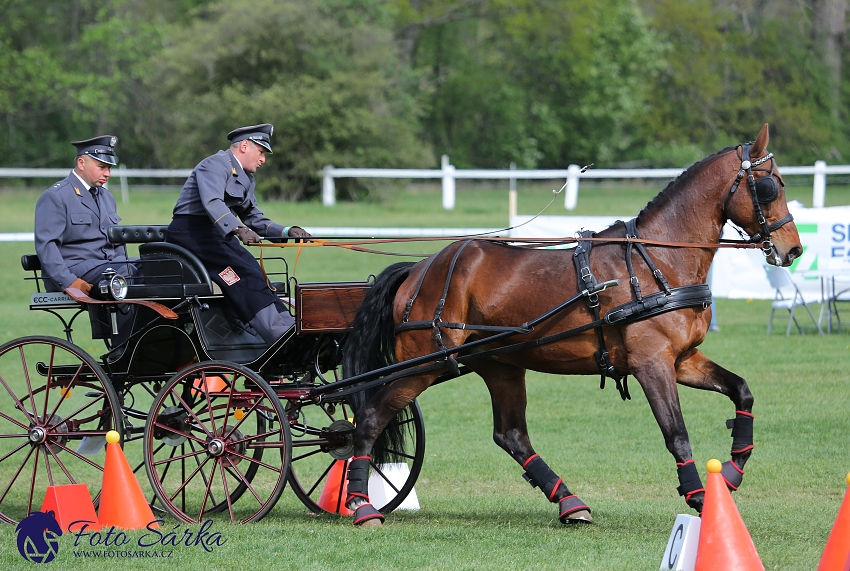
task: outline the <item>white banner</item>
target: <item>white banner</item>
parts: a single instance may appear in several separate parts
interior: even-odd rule
[[[821,294],[821,276],[843,275],[845,280],[850,280],[850,206],[810,209],[805,208],[798,202],[791,202],[788,207],[794,217],[804,250],[803,254],[790,268],[801,291]],[[769,284],[763,267],[765,263],[763,254],[759,250],[720,249],[713,262],[711,287],[714,297],[766,299],[773,299],[774,291]],[[580,229],[600,231],[618,220],[628,220],[631,216],[541,216],[532,220],[532,216],[522,215],[511,217],[510,227],[521,226],[511,231],[511,237],[554,237],[575,236]],[[728,224],[723,231],[723,238],[735,239],[741,237]],[[605,276],[597,276],[601,281]]]

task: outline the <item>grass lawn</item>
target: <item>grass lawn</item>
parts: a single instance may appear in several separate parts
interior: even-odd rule
[[[427,390],[420,399],[427,432],[426,460],[416,488],[422,510],[390,514],[382,530],[355,529],[347,518],[310,516],[289,489],[262,522],[238,527],[214,518],[213,529],[225,542],[210,553],[199,546],[160,546],[143,551],[173,552],[168,563],[154,558],[116,557],[108,560],[74,557],[74,537],[63,536],[55,567],[82,569],[159,569],[166,565],[187,569],[231,569],[247,565],[306,570],[348,569],[358,565],[374,569],[464,569],[475,570],[538,569],[622,571],[658,569],[676,513],[691,513],[677,493],[676,469],[637,382],[630,378],[632,401],[622,402],[611,382],[600,392],[598,377],[563,377],[531,373],[528,380],[529,427],[536,449],[594,511],[594,525],[565,527],[557,521],[557,509],[521,479],[521,468],[493,444],[489,398],[482,381],[472,375]],[[717,301],[721,332],[709,334],[702,348],[709,357],[747,379],[755,398],[755,450],[735,500],[767,570],[814,570],[847,487],[843,477],[850,471],[848,364],[850,360],[850,332],[785,337],[778,327],[770,338],[765,335],[770,302],[721,299]],[[507,190],[484,185],[459,186],[456,211],[442,211],[438,185],[417,185],[406,189],[386,190],[381,200],[326,209],[319,204],[260,203],[272,219],[306,226],[502,227],[507,225]],[[33,251],[32,244],[0,243],[0,342],[31,334],[63,335],[56,318],[27,310],[32,284],[22,282],[19,256]],[[705,477],[705,463],[709,458],[728,459],[731,440],[724,421],[734,415],[730,401],[721,395],[684,388],[679,392],[699,471]],[[393,258],[325,248],[303,250],[294,271],[301,281],[361,280],[392,262]],[[583,182],[577,214],[635,214],[663,184],[617,188]],[[126,224],[166,224],[176,196],[172,193],[131,193],[131,203],[118,206]],[[31,231],[36,192],[1,191],[3,232]],[[0,568],[32,569],[17,553],[14,526],[0,524]],[[552,188],[520,184],[519,213],[535,214],[550,200]],[[74,340],[93,356],[101,355],[102,346],[86,338],[86,324],[81,323]],[[199,529],[167,520],[162,532],[174,531],[180,539]],[[788,194],[811,204],[811,187],[792,187]],[[129,544],[112,550],[132,550],[144,533],[128,532]],[[850,192],[829,187],[827,197],[844,196],[850,205]],[[546,214],[564,214],[561,197]],[[0,462],[0,483],[9,481],[8,469]],[[430,251],[436,244],[416,245],[414,251]],[[81,541],[76,549],[93,549]],[[293,251],[286,252],[293,270]]]

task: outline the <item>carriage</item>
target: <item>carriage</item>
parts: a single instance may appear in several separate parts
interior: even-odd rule
[[[25,255],[21,262],[35,288],[29,309],[49,312],[61,319],[67,340],[39,335],[15,339],[0,347],[0,382],[5,390],[0,421],[4,446],[0,464],[13,468],[10,480],[0,486],[0,518],[13,524],[38,508],[48,485],[87,483],[96,500],[102,477],[104,436],[111,429],[119,433],[129,459],[141,455],[132,468],[150,483],[150,504],[185,522],[200,522],[210,513],[225,512],[233,522],[258,521],[273,507],[287,483],[310,512],[344,511],[344,464],[351,457],[354,415],[346,398],[326,389],[339,380],[340,344],[370,283],[298,283],[290,277],[284,258],[265,258],[272,286],[295,316],[296,328],[270,346],[231,312],[219,289],[198,259],[184,248],[164,241],[166,226],[112,226],[107,238],[114,243],[138,243],[140,272],[145,277],[137,283],[122,274],[120,264],[104,275],[97,300],[77,292],[45,292],[37,256]],[[405,412],[406,439],[391,465],[371,466],[372,486],[383,491],[382,511],[392,511],[406,499],[420,471],[424,455],[424,427],[419,406],[413,402]],[[88,315],[94,340],[108,337],[117,312],[131,304],[135,310],[132,333],[122,345],[108,348],[98,361],[72,342],[75,319]]]
[[[525,479],[556,505],[562,523],[592,522],[590,509],[534,451],[526,427],[525,370],[559,374],[596,374],[613,379],[623,400],[630,398],[626,377],[631,374],[641,386],[676,464],[679,494],[699,513],[705,497],[678,400],[678,385],[725,394],[733,404],[731,457],[720,472],[731,490],[740,487],[753,446],[753,397],[744,379],[707,358],[698,348],[709,328],[711,293],[705,281],[717,247],[760,248],[769,264],[788,267],[803,252],[764,125],[754,142],[724,149],[689,167],[630,221],[561,241],[573,249],[546,249],[542,240],[520,245],[470,238],[457,241],[419,263],[394,263],[369,283],[299,284],[288,276],[283,258],[271,285],[292,309],[297,328],[268,347],[230,312],[201,263],[189,252],[163,241],[162,228],[112,228],[112,242],[138,242],[145,283],[135,285],[116,273],[105,275],[99,289],[113,301],[98,301],[70,289],[64,294],[34,293],[31,309],[76,311],[64,324],[68,340],[29,336],[0,346],[0,382],[11,398],[0,400],[0,437],[5,444],[0,461],[15,471],[0,495],[0,519],[17,521],[36,505],[45,486],[60,480],[97,482],[103,468],[96,458],[107,430],[116,429],[127,443],[142,439],[143,454],[135,469],[146,468],[153,505],[186,522],[199,522],[208,514],[226,511],[233,522],[257,521],[273,507],[287,482],[311,512],[353,510],[355,523],[376,525],[410,493],[423,464],[425,432],[416,397],[429,387],[474,371],[490,391],[494,417],[494,441],[522,467]],[[137,306],[132,337],[96,361],[70,341],[73,320],[87,309],[95,335],[105,336],[120,302]],[[729,220],[741,229],[743,241],[721,241],[722,227]],[[27,256],[22,261],[38,284],[38,260]]]

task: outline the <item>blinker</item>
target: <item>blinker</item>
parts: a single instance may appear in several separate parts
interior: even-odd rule
[[[779,186],[776,180],[771,174],[767,176],[764,176],[755,181],[756,196],[759,203],[768,203],[772,202],[778,198],[779,190]]]

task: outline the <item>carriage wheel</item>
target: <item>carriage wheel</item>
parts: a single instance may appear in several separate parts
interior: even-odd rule
[[[287,406],[291,426],[293,450],[289,482],[296,495],[311,512],[350,513],[344,508],[347,460],[352,457],[354,426],[350,420],[354,415],[350,407],[342,402],[323,402],[319,404],[290,401]],[[385,514],[399,507],[410,493],[421,470],[425,452],[425,433],[421,410],[417,402],[413,401],[403,412],[402,425],[405,429],[405,442],[403,450],[396,449],[390,450],[397,457],[388,464],[379,466],[373,461],[370,467],[370,499],[375,507]]]
[[[116,392],[100,365],[82,349],[64,340],[45,336],[31,336],[14,340],[0,346],[0,470],[5,477],[0,482],[0,519],[9,523],[16,523],[41,507],[48,485],[87,484],[97,503],[103,477],[105,433],[114,429],[123,436],[122,412]]]
[[[290,467],[291,445],[289,424],[279,422],[285,415],[282,405],[274,392],[262,378],[243,366],[223,361],[207,361],[189,367],[176,374],[162,388],[154,400],[144,435],[145,468],[157,499],[170,514],[186,523],[201,523],[208,515],[225,510],[233,523],[246,523],[259,520],[274,506],[285,486]]]

